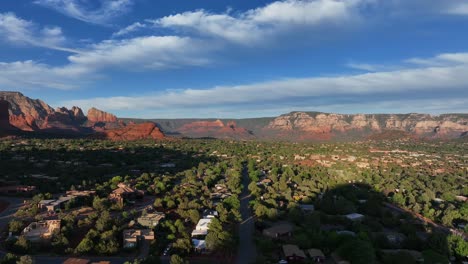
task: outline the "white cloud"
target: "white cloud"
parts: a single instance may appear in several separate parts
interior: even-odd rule
[[[62,46],[67,42],[61,28],[56,26],[39,28],[39,26],[32,22],[18,17],[13,13],[0,13],[0,36],[5,40],[11,43],[35,46],[70,52],[77,52],[76,50],[64,47]]]
[[[148,26],[139,22],[136,22],[132,24],[112,34],[114,35],[111,36],[116,37],[120,37],[129,34],[138,30],[142,28],[144,28]]]
[[[82,73],[76,72],[80,70],[67,67],[62,68],[50,67],[50,66],[33,61],[17,61],[8,63],[0,62],[0,87],[8,87],[18,89],[28,88],[32,89],[45,88],[51,88],[63,90],[76,89],[84,82],[80,77]]]
[[[447,13],[449,14],[456,15],[468,15],[468,4],[467,2],[463,2],[459,1],[461,2],[455,3],[447,9]]]
[[[65,15],[88,23],[99,24],[108,24],[112,19],[128,12],[133,4],[133,0],[100,0],[100,6],[97,8],[91,8],[87,1],[75,0],[36,0],[35,3],[55,10]]]
[[[466,60],[467,53],[458,53],[454,54],[442,54],[430,59],[435,60],[440,57],[448,58],[459,63],[435,67],[431,66],[410,68],[392,71],[384,71],[361,74],[326,77],[295,78],[235,86],[219,86],[206,89],[187,89],[179,91],[167,91],[161,94],[157,94],[131,97],[120,97],[96,98],[64,102],[65,105],[79,105],[85,107],[95,106],[108,110],[157,110],[166,111],[170,109],[185,108],[189,112],[196,110],[200,112],[215,107],[223,109],[228,108],[234,110],[242,107],[242,105],[271,104],[279,108],[283,105],[294,104],[299,100],[314,100],[319,99],[325,101],[329,99],[336,100],[340,98],[361,98],[366,96],[397,95],[404,95],[409,93],[428,94],[435,92],[462,91],[468,82],[468,60]]]
[[[92,81],[100,76],[99,73],[107,69],[117,69],[126,71],[158,70],[188,66],[198,66],[212,63],[205,54],[216,47],[203,42],[186,37],[168,36],[160,37],[152,36],[121,40],[109,40],[84,48],[78,53],[68,57],[68,64],[55,67],[33,61],[0,62],[0,86],[4,88],[34,88],[75,89],[86,83],[82,80]],[[56,35],[56,29],[48,29],[47,34]]]
[[[207,36],[217,37],[230,41],[243,44],[250,44],[259,41],[269,41],[264,38],[282,33],[286,33],[292,29],[309,28],[315,28],[324,25],[342,27],[347,27],[359,21],[360,15],[358,9],[368,2],[364,0],[286,0],[274,2],[266,6],[251,10],[235,15],[231,15],[227,13],[216,14],[203,10],[186,12],[160,18],[152,21],[155,26],[176,29],[180,29],[195,32]]]
[[[202,41],[189,38],[190,37],[166,36],[151,36],[120,40],[107,40],[95,45],[92,45],[89,49],[68,57],[72,65],[76,65],[97,70],[104,68],[121,68],[127,70],[133,70],[137,71],[147,69],[158,69],[177,68],[181,66],[197,66],[204,65],[210,62],[206,55],[214,46],[208,45]]]
[[[446,66],[462,64],[467,64],[468,62],[468,53],[447,53],[445,54],[441,54],[431,58],[412,58],[405,61],[405,62],[418,65],[425,66]]]

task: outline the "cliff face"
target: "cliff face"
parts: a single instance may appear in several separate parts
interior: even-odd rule
[[[402,115],[394,114],[373,115],[369,114],[361,114],[351,115],[320,113],[294,112],[277,117],[264,128],[284,133],[288,131],[306,135],[308,134],[320,134],[329,135],[330,137],[351,132],[359,132],[365,135],[384,131],[393,130],[408,132],[415,135],[425,137],[457,137],[468,130],[468,119],[466,115],[449,115],[433,116],[425,114],[406,114]]]
[[[12,125],[22,130],[27,131],[31,131],[38,130],[45,126],[45,122],[47,118],[47,116],[51,115],[55,112],[54,109],[42,101],[37,99],[35,100],[29,98],[18,92],[0,92],[0,98],[6,101],[10,104],[9,109],[9,120]]]
[[[254,138],[251,134],[247,129],[237,126],[236,122],[232,121],[224,122],[219,119],[215,121],[196,121],[187,123],[183,125],[177,129],[177,133],[180,133],[186,136],[195,137],[207,137],[222,138],[243,139]]]
[[[94,137],[103,139],[118,140],[128,140],[151,139],[161,139],[165,138],[164,134],[161,131],[156,125],[155,123],[149,122],[138,124],[129,124],[121,128],[104,130],[95,134]]]
[[[78,131],[81,124],[87,120],[80,108],[74,107],[69,110],[65,107],[54,109],[44,102],[38,99],[31,99],[18,92],[0,92],[0,98],[8,102],[9,104],[8,108],[10,124],[24,131],[37,131],[45,129],[65,129]]]
[[[148,138],[153,139],[159,139],[164,138],[164,135],[158,127],[153,123],[148,123],[136,125],[132,124],[126,125],[125,123],[118,121],[115,115],[93,108],[89,109],[87,118],[83,113],[82,109],[75,106],[70,109],[65,107],[61,107],[54,109],[42,101],[37,99],[31,99],[18,92],[0,92],[0,130],[4,131],[18,129],[24,131],[29,131],[46,132],[56,134],[69,134],[85,136],[95,134],[95,137],[116,140],[132,140]]]
[[[94,108],[89,109],[87,115],[88,121],[95,123],[99,123],[100,122],[104,123],[109,122],[115,122],[117,121],[117,117],[114,115],[100,110],[93,107]]]

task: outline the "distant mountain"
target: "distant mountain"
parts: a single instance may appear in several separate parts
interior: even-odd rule
[[[341,114],[314,112],[292,112],[276,117],[237,119],[152,119],[150,120],[157,123],[166,134],[185,137],[206,137],[240,139],[255,139],[299,141],[317,141],[338,140],[342,141],[372,139],[389,139],[407,137],[431,139],[439,138],[444,139],[458,138],[468,133],[468,114],[446,114],[435,116],[424,114]],[[141,119],[123,119],[138,122],[145,122]]]
[[[44,132],[55,134],[69,134],[117,140],[132,140],[146,138],[158,139],[163,138],[167,135],[174,137],[209,138],[248,140],[258,139],[263,140],[316,141],[338,140],[343,141],[371,139],[417,138],[434,139],[448,139],[464,137],[468,134],[468,114],[446,114],[435,116],[424,114],[342,114],[315,112],[293,112],[276,117],[237,119],[141,119],[118,118],[114,115],[92,107],[85,116],[80,108],[75,106],[70,109],[63,107],[54,109],[39,99],[31,99],[18,92],[0,92],[0,132],[15,129],[23,131]]]

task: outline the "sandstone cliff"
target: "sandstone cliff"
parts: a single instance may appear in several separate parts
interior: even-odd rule
[[[196,121],[185,124],[178,128],[177,132],[182,134],[186,136],[195,137],[208,137],[221,138],[244,139],[253,138],[253,135],[246,129],[242,127],[238,127],[235,121],[228,121],[225,123],[219,119],[214,121]]]
[[[94,108],[89,109],[87,115],[88,121],[95,123],[99,123],[100,122],[104,123],[111,122],[115,122],[117,121],[117,117],[114,115],[98,109]]]
[[[321,134],[330,137],[353,132],[359,132],[364,135],[391,130],[404,131],[422,137],[457,137],[468,130],[468,119],[466,115],[448,114],[447,115],[433,116],[425,114],[381,114],[377,115],[369,114],[358,114],[352,115],[321,113],[293,112],[288,114],[282,115],[272,120],[265,128],[266,129],[278,131],[278,133],[291,132],[304,135],[313,134]]]
[[[47,116],[51,115],[55,112],[54,109],[42,101],[38,99],[34,100],[29,98],[18,92],[0,92],[0,99],[6,100],[10,104],[9,109],[9,118],[11,125],[25,131],[31,131],[38,130],[44,127]]]
[[[151,139],[161,139],[165,138],[164,134],[161,131],[156,125],[155,123],[149,122],[138,124],[129,124],[121,128],[104,130],[96,133],[93,137],[97,138],[115,140],[128,140]]]

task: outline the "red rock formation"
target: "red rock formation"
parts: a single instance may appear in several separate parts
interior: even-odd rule
[[[219,119],[215,121],[197,121],[188,123],[184,125],[177,129],[177,132],[188,136],[195,137],[204,137],[225,138],[244,139],[248,139],[253,137],[250,132],[246,129],[238,126],[234,121],[229,121],[225,124]]]
[[[387,135],[381,131],[401,131],[410,133],[422,137],[459,137],[463,132],[468,131],[468,119],[461,115],[449,115],[433,116],[425,114],[417,114],[397,115],[393,114],[371,115],[358,114],[354,115],[319,113],[295,112],[283,115],[276,118],[263,129],[276,131],[280,134],[294,134],[304,139],[316,137],[325,139],[337,136],[344,136],[351,135],[357,138],[361,138],[373,134]]]
[[[54,109],[42,101],[37,99],[35,100],[29,98],[18,92],[0,92],[0,98],[9,102],[9,116],[10,124],[22,130],[29,131],[38,130],[43,127],[47,116],[52,114],[55,112]]]
[[[122,128],[106,130],[96,133],[94,137],[103,139],[118,140],[128,140],[151,139],[161,139],[165,138],[165,136],[158,127],[157,127],[155,123],[149,122],[138,124],[130,124]]]
[[[115,122],[117,121],[117,117],[114,115],[98,109],[94,108],[89,109],[87,115],[88,121],[95,123],[101,122],[105,123],[110,122]]]

